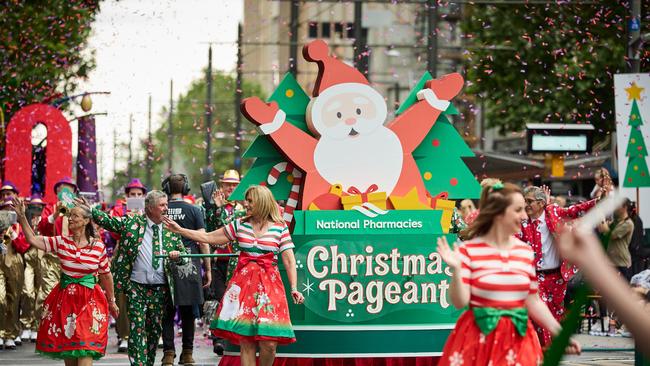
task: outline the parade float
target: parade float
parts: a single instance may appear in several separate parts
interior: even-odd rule
[[[330,365],[427,365],[435,363],[460,312],[447,301],[451,273],[436,252],[436,239],[443,235],[453,242],[456,238],[453,228],[455,199],[480,197],[480,186],[461,158],[474,156],[447,117],[458,112],[450,102],[462,89],[464,79],[457,73],[434,79],[426,72],[389,122],[385,99],[374,89],[360,72],[330,55],[326,42],[316,40],[303,48],[304,59],[318,64],[319,70],[311,99],[288,73],[266,103],[256,97],[243,100],[241,111],[261,132],[243,156],[256,159],[231,199],[242,200],[245,189],[254,184],[268,185],[278,200],[285,201],[284,219],[291,228],[296,254],[299,289],[305,297],[304,305],[289,305],[297,342],[278,349],[276,364],[297,365],[325,364]],[[238,349],[229,345],[221,365],[239,364]]]

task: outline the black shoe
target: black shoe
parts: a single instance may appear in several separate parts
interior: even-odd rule
[[[223,356],[225,348],[224,344],[220,341],[213,343],[213,352],[220,356]]]

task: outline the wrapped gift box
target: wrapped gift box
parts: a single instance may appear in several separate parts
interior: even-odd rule
[[[350,187],[348,190],[348,195],[341,197],[341,201],[344,210],[350,210],[356,206],[360,206],[366,202],[371,203],[380,208],[385,210],[388,207],[386,206],[387,194],[384,192],[377,192],[378,187],[373,184],[364,192],[360,192],[356,187]]]

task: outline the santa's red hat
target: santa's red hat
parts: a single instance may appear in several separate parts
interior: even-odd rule
[[[315,40],[303,46],[303,57],[308,61],[318,63],[319,71],[312,94],[315,98],[326,89],[334,85],[346,83],[357,83],[365,85],[369,85],[368,81],[362,73],[353,67],[346,64],[334,56],[329,56],[329,49],[327,43],[322,40]]]

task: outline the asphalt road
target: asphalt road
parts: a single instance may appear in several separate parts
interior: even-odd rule
[[[628,338],[616,338],[579,335],[576,337],[588,351],[579,356],[566,356],[561,364],[574,366],[581,365],[604,365],[608,366],[619,365],[634,365],[634,354],[630,351],[621,351],[609,352],[605,349],[626,349],[633,348],[633,341]],[[25,343],[16,350],[0,350],[0,365],[4,366],[45,365],[62,365],[63,362],[51,360],[38,355],[34,351],[34,343]],[[212,342],[203,336],[201,331],[197,331],[195,338],[195,349],[194,356],[197,366],[218,365],[219,359],[212,351]],[[107,366],[124,366],[129,365],[127,354],[117,352],[117,346],[113,329],[111,328],[109,348],[106,356],[93,364]],[[177,354],[180,354],[180,336],[176,338]],[[158,365],[162,355],[162,350],[158,349],[156,365]]]

